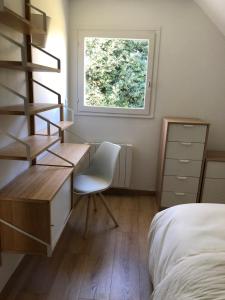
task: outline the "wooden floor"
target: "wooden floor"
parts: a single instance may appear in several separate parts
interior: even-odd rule
[[[9,281],[1,295],[0,299],[9,300],[93,300],[149,300],[150,288],[148,273],[147,250],[147,235],[150,222],[156,211],[156,207],[154,198],[147,196],[117,196],[107,195],[107,200],[111,207],[120,225],[118,229],[113,229],[112,223],[101,204],[97,202],[98,211],[96,213],[92,212],[91,217],[89,234],[86,240],[82,240],[82,233],[84,228],[85,206],[85,201],[79,205],[72,215],[70,221],[63,234],[55,250],[52,258],[30,256],[26,256],[22,263]]]

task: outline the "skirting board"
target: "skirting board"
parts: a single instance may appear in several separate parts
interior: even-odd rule
[[[105,194],[118,195],[128,195],[145,196],[156,196],[156,191],[137,190],[128,189],[114,188],[110,188],[104,192]]]

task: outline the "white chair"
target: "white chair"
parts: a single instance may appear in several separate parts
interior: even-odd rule
[[[118,227],[118,224],[109,207],[107,204],[102,192],[110,187],[112,183],[115,171],[116,164],[119,154],[121,147],[118,145],[108,142],[103,142],[98,148],[92,160],[88,169],[74,177],[73,186],[75,195],[80,196],[77,201],[75,207],[83,197],[81,196],[87,196],[87,210],[85,226],[84,237],[86,237],[88,228],[88,224],[90,209],[90,203],[91,199],[93,199],[95,211],[96,211],[95,195],[99,195],[101,201],[105,207],[108,213],[112,219],[116,227]]]

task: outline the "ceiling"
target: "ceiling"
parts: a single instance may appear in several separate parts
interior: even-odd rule
[[[219,29],[224,35],[225,37],[225,0],[195,0],[195,1],[203,10],[210,18],[216,25]]]

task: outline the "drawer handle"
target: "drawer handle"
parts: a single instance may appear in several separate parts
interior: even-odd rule
[[[179,176],[175,178],[179,179],[177,180],[187,180],[187,177]]]
[[[185,193],[174,192],[176,193],[173,193],[177,196],[185,196]]]
[[[184,124],[183,127],[188,128],[193,128],[194,126],[195,125],[188,124]]]
[[[180,163],[190,163],[190,160],[179,160]]]
[[[187,146],[191,146],[193,144],[190,142],[181,142],[182,145]]]

